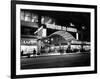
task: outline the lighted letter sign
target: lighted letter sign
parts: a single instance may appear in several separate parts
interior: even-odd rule
[[[77,29],[69,27],[67,27],[67,31],[73,32],[77,32]]]
[[[36,45],[37,41],[36,40],[26,39],[22,39],[21,42],[22,45]]]
[[[68,31],[73,32],[77,32],[77,29],[75,28],[68,27],[66,28],[65,26],[61,26],[53,24],[46,24],[47,28],[60,30]]]

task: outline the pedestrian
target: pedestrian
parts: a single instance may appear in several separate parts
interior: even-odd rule
[[[36,53],[36,51],[34,47],[33,54],[34,56]]]
[[[23,49],[21,52],[21,56],[23,56],[23,51],[24,53]]]

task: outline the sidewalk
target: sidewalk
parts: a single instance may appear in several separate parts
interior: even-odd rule
[[[30,58],[41,57],[49,56],[53,56],[64,55],[70,55],[73,54],[71,55],[75,54],[79,54],[80,53],[81,55],[81,52],[71,53],[56,53],[52,52],[52,53],[43,54],[39,55],[31,55]],[[22,58],[26,57],[28,56],[24,56]],[[83,52],[86,53],[90,53],[88,52]]]

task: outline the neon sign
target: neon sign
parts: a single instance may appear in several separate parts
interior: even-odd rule
[[[63,26],[61,26],[53,24],[46,24],[47,28],[59,30],[69,31],[72,32],[77,32],[77,30],[78,29],[69,27]]]
[[[67,31],[73,32],[77,32],[77,29],[69,27],[67,27]]]
[[[21,42],[22,45],[36,45],[37,41],[36,40],[26,39],[22,39]]]

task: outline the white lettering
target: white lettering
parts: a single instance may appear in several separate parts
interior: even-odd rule
[[[73,32],[77,32],[77,29],[73,28],[67,27],[67,31]]]

